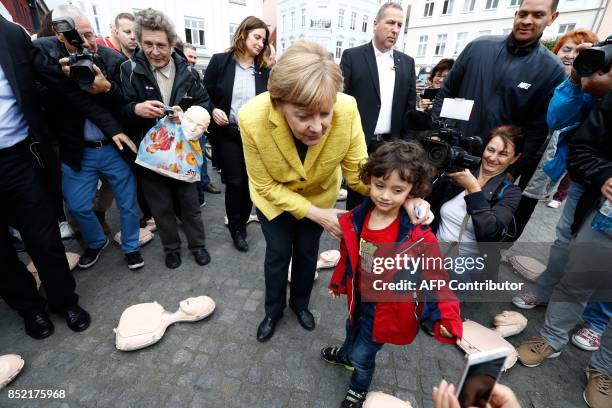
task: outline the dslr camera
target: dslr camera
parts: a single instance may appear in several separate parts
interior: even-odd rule
[[[467,168],[472,170],[478,167],[480,163],[480,155],[483,145],[482,139],[478,136],[465,136],[457,129],[449,126],[442,120],[432,122],[431,135],[422,139],[421,143],[426,153],[428,162],[440,170],[448,173],[462,171]]]
[[[84,90],[89,89],[92,85],[95,79],[95,72],[93,68],[94,64],[98,66],[104,74],[104,64],[102,59],[96,54],[83,47],[84,41],[82,36],[76,27],[73,19],[69,17],[59,19],[53,20],[52,25],[56,32],[64,35],[64,37],[70,44],[76,48],[76,52],[69,56],[70,75],[72,79],[76,81],[80,88]]]
[[[612,34],[606,40],[595,45],[580,52],[573,62],[573,66],[577,73],[578,77],[587,77],[599,71],[608,72],[612,65]]]

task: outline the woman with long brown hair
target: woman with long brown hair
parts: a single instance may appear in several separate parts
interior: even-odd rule
[[[269,39],[269,31],[265,22],[253,16],[249,16],[243,20],[235,32],[231,46],[227,52],[214,54],[206,70],[204,82],[212,103],[212,119],[210,131],[215,145],[226,186],[225,203],[229,230],[235,247],[242,252],[248,251],[248,244],[246,240],[246,226],[252,207],[249,191],[248,181],[237,115],[241,106],[256,95],[266,91],[269,74],[268,59],[270,54]]]

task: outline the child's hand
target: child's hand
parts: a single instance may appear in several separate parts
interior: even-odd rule
[[[453,338],[454,336],[442,325],[440,325],[440,332],[441,336],[442,336],[446,338]]]
[[[330,296],[333,300],[337,300],[338,299],[340,295],[337,293],[331,290],[329,290],[329,294]]]

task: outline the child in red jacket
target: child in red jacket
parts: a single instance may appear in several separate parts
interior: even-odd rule
[[[399,282],[402,275],[417,283],[427,280],[447,279],[446,271],[424,267],[414,274],[406,273],[405,266],[391,267],[385,265],[384,272],[380,271],[381,258],[394,258],[405,253],[414,258],[430,258],[441,257],[435,236],[427,226],[414,226],[402,206],[407,198],[426,195],[430,189],[431,167],[426,163],[424,150],[416,143],[397,140],[382,145],[368,160],[361,170],[360,179],[370,187],[370,198],[341,218],[340,223],[343,235],[341,243],[341,261],[336,268],[329,285],[330,295],[336,300],[340,294],[347,294],[348,317],[346,324],[346,338],[342,346],[325,347],[321,351],[322,358],[329,363],[342,365],[352,372],[350,386],[341,407],[361,407],[365,399],[374,374],[376,354],[385,343],[400,345],[410,344],[417,334],[424,296],[419,289],[380,290],[382,283]],[[436,293],[441,320],[436,323],[435,332],[436,338],[442,342],[455,343],[462,336],[462,324],[459,312],[459,304],[449,290],[440,289]]]

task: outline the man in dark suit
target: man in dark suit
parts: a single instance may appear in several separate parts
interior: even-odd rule
[[[401,32],[404,20],[404,14],[401,5],[391,2],[381,6],[374,21],[374,34],[371,43],[345,50],[340,63],[344,78],[344,92],[356,98],[369,154],[373,153],[383,142],[400,137],[405,134],[405,116],[408,111],[415,109],[416,97],[416,81],[414,60],[406,54],[393,49]],[[360,195],[349,189],[347,201],[347,209],[351,209],[360,203],[362,199]]]
[[[45,142],[46,131],[35,83],[35,75],[30,57],[31,45],[29,36],[23,29],[0,16],[0,197],[0,266],[0,296],[24,318],[26,333],[34,338],[41,339],[53,334],[54,326],[45,310],[45,300],[38,293],[34,278],[18,258],[7,233],[9,223],[19,230],[28,251],[38,271],[51,310],[64,316],[70,328],[75,331],[84,331],[90,324],[90,315],[77,305],[78,296],[74,291],[76,285],[65,256],[52,198],[48,194],[42,181],[41,170],[43,163],[38,153],[41,143]]]

